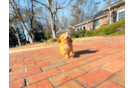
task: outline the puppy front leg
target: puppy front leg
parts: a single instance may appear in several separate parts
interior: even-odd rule
[[[73,54],[73,49],[71,47],[70,54]]]
[[[66,54],[65,58],[69,58],[69,54]]]

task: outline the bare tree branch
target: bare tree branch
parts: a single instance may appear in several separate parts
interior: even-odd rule
[[[58,9],[62,9],[66,7],[68,5],[69,5],[72,0],[70,0],[68,4],[67,4],[63,7],[56,8]],[[63,5],[65,2],[62,4]]]
[[[34,16],[36,18],[42,19],[47,21],[51,21],[50,20],[46,19],[45,18],[33,15],[30,13],[26,11],[28,14],[29,15]]]
[[[36,2],[40,4],[41,4],[47,8],[48,8],[48,6],[36,0],[31,0]]]

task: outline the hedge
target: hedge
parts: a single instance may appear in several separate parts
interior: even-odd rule
[[[114,34],[124,34],[125,32],[125,19],[123,19],[117,22],[115,22],[111,24],[105,24],[100,27],[97,29],[92,29],[88,31],[86,30],[81,30],[77,32],[76,31],[72,33],[70,33],[70,36],[73,38],[83,37],[88,36],[103,36],[112,34],[116,33]],[[119,32],[117,31],[123,31],[121,32],[123,33]],[[121,30],[120,29],[121,27]]]

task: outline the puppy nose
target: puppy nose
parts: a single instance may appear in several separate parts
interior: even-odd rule
[[[67,38],[64,39],[67,40]]]

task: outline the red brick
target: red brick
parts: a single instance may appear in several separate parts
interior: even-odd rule
[[[28,77],[27,80],[28,78],[28,84],[31,84],[44,79],[52,76],[57,74],[61,72],[62,71],[60,71],[56,68],[54,69],[40,73],[36,75]]]
[[[84,65],[83,65],[78,68],[80,68],[86,71],[87,71],[87,72],[92,70],[105,64],[105,62],[95,61],[92,62]]]
[[[14,66],[14,63],[12,63],[8,65],[10,66],[8,67],[13,66]]]
[[[15,64],[14,66],[10,66],[9,68],[13,68],[17,67],[17,68],[25,65],[24,64],[23,62],[22,64],[18,64],[18,65]]]
[[[48,79],[44,80],[39,82],[26,87],[23,88],[54,88]]]
[[[123,50],[114,54],[115,55],[120,56],[124,56],[125,54],[125,50]]]
[[[51,78],[55,85],[58,86],[66,82],[79,76],[87,72],[85,72],[85,71],[78,68],[74,68],[74,69],[69,70],[63,73],[56,75],[52,77]]]
[[[108,56],[107,56],[100,59],[97,61],[106,62],[107,63],[119,58],[120,57],[113,54]]]
[[[102,68],[116,72],[120,71],[121,69],[125,68],[125,61],[124,61],[121,59],[123,58],[119,59],[108,64],[102,67],[100,68]]]
[[[21,69],[32,66],[36,65],[33,63],[34,64],[30,64],[22,66],[12,68],[12,72],[13,71]]]
[[[100,57],[94,56],[93,56],[80,60],[84,62],[89,62],[99,58]]]
[[[120,72],[111,79],[109,80],[111,81],[124,87],[125,87],[125,70],[124,70]]]
[[[27,68],[27,71],[38,68],[48,65],[51,65],[47,62],[37,65],[33,66]]]
[[[24,72],[24,69],[21,69],[16,71],[11,72],[13,71],[9,72],[9,76],[16,75]]]
[[[80,85],[80,84],[73,80],[57,88],[84,88],[84,87]]]
[[[29,63],[35,61],[33,59],[31,60],[29,60],[21,62],[16,62],[16,65],[24,63]]]
[[[31,61],[29,62],[25,62],[26,65],[31,64],[37,62],[35,61]]]
[[[22,79],[9,83],[9,88],[20,88],[25,86],[25,83],[24,79]]]
[[[52,64],[53,64],[64,61],[68,59],[69,58],[62,58],[64,59],[59,59],[48,62]]]
[[[63,55],[58,57],[56,58],[58,59],[65,58],[65,55]]]
[[[16,65],[23,64],[26,62],[22,61],[20,62],[15,62]]]
[[[78,78],[77,77],[77,81],[78,81],[87,87],[92,88],[93,88],[99,84],[113,75],[115,74],[113,73],[102,69],[98,69],[96,70],[95,70],[82,76]]]
[[[122,50],[118,48],[113,49],[106,52],[113,53],[117,52]]]
[[[39,59],[35,59],[35,62],[44,61],[44,59],[42,58],[37,58]]]
[[[65,60],[65,62],[70,63],[83,59],[83,57],[75,58],[71,57],[73,58],[71,58],[67,60]]]
[[[39,64],[51,61],[56,60],[54,59],[50,59],[46,60],[37,62],[35,63]]]
[[[51,70],[52,69],[56,68],[60,66],[66,65],[68,63],[62,62],[57,62],[59,63],[55,63],[47,66],[41,67],[43,71]]]
[[[96,88],[124,88],[112,82],[108,81],[107,81],[98,87]]]
[[[20,74],[9,77],[9,82],[19,79],[26,77],[31,75],[36,74],[43,71],[40,70],[42,69],[35,69],[27,72],[21,73]]]
[[[102,53],[96,56],[100,56],[103,57],[111,54],[113,53],[109,53],[105,52],[106,53]]]
[[[60,67],[59,68],[64,71],[77,67],[83,64],[84,64],[84,63],[77,61],[78,62],[74,62]]]
[[[25,60],[23,59],[15,61],[18,63],[19,62],[23,62]]]

